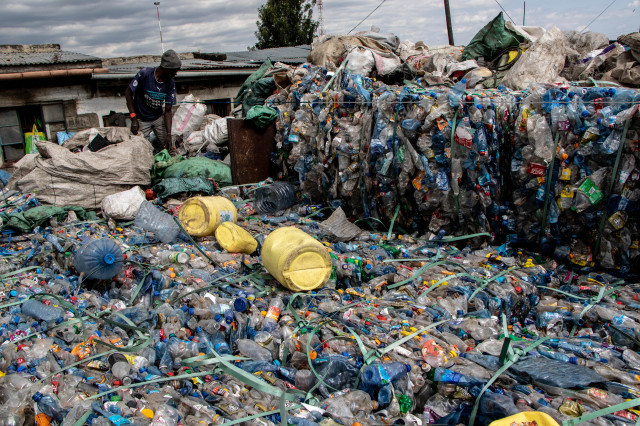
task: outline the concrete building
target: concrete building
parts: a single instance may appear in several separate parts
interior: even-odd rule
[[[58,44],[42,45],[0,45],[0,144],[2,161],[14,161],[24,156],[24,132],[30,132],[34,124],[45,133],[48,141],[57,142],[57,132],[73,132],[87,128],[111,125],[109,117],[112,112],[126,113],[125,89],[140,68],[159,65],[160,56],[146,56],[104,59],[62,50]],[[183,65],[175,80],[178,100],[190,93],[207,103],[208,112],[224,116],[228,114],[234,97],[245,80],[269,57],[272,61],[296,65],[305,62],[310,46],[301,46],[220,54],[186,53],[180,55]]]

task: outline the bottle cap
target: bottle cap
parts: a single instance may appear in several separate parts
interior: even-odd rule
[[[43,394],[39,392],[36,392],[32,397],[32,399],[36,402],[40,400],[43,396]]]
[[[141,411],[141,412],[144,416],[150,419],[151,419],[154,417],[154,413],[151,409],[145,408]]]

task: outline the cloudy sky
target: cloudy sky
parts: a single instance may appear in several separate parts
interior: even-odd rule
[[[59,43],[66,50],[106,57],[146,54],[157,54],[161,52],[156,12],[153,0],[0,0],[0,44]],[[172,48],[178,51],[224,52],[242,50],[255,44],[257,8],[267,0],[161,0],[160,10],[165,48]],[[324,20],[326,34],[343,34],[348,32],[380,4],[382,4],[355,32],[368,29],[374,24],[383,32],[396,34],[401,40],[422,41],[429,45],[447,44],[443,0],[324,0]],[[581,30],[610,4],[612,0],[527,0],[526,5],[526,25],[549,27],[554,24],[563,30]],[[450,0],[455,44],[462,45],[468,43],[475,33],[501,11],[496,0]],[[616,0],[588,29],[604,33],[614,40],[618,35],[638,31],[640,24],[640,0]],[[518,25],[522,24],[524,0],[497,0]]]

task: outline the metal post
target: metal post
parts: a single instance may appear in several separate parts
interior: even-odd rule
[[[526,7],[526,1],[523,1],[523,18],[522,25],[525,26]]]
[[[156,5],[157,11],[157,17],[159,28],[161,44],[162,51],[161,54],[163,54],[165,50],[164,47],[162,33],[160,17],[159,12],[159,8],[160,2],[154,2],[154,5]]]
[[[453,33],[451,21],[451,17],[449,5],[449,0],[444,0],[444,4],[446,20],[449,44],[453,46],[454,44]]]

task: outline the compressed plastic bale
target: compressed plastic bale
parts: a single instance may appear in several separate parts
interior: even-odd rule
[[[135,186],[129,190],[110,195],[104,198],[101,204],[101,209],[104,216],[118,220],[134,220],[142,202],[146,199],[144,191],[139,186]]]
[[[257,248],[258,244],[251,234],[239,226],[231,222],[224,222],[217,227],[215,234],[216,239],[222,248],[231,253],[239,253],[252,254]]]

